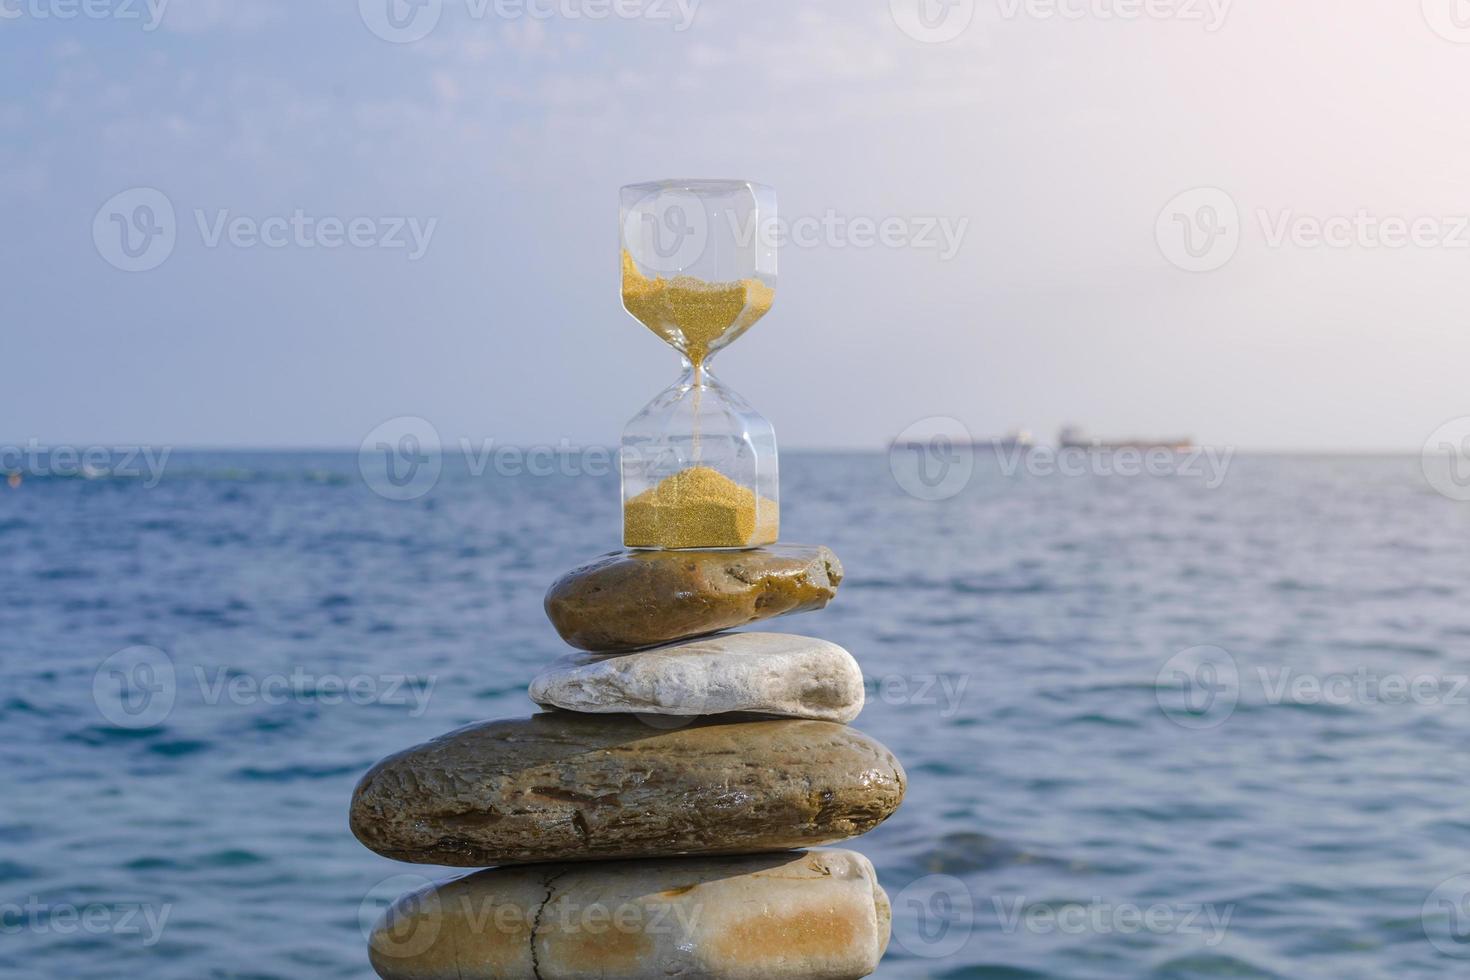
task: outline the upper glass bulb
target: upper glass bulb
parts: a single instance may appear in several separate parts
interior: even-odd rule
[[[776,214],[775,191],[747,180],[668,180],[627,186],[621,191],[622,269],[622,299],[626,311],[681,353],[699,373],[708,358],[735,340],[772,308],[776,282],[776,250],[771,232]]]

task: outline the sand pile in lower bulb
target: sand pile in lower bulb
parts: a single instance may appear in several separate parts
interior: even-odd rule
[[[776,502],[756,494],[708,466],[694,466],[666,478],[654,487],[626,501],[624,507],[624,544],[629,547],[662,548],[701,548],[748,547],[772,543],[777,539],[779,516]]]

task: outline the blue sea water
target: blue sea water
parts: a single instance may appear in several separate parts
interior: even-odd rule
[[[869,677],[869,704],[857,724],[900,756],[912,781],[905,806],[885,825],[850,845],[872,857],[895,906],[895,938],[878,976],[892,978],[1354,978],[1470,976],[1464,874],[1470,874],[1470,704],[1470,600],[1465,581],[1470,507],[1433,492],[1414,458],[1234,458],[1220,486],[1185,476],[1014,474],[984,457],[962,493],[934,502],[903,492],[885,455],[788,455],[783,460],[783,538],[832,545],[849,576],[829,609],[781,621],[777,628],[827,637],[851,649]],[[606,477],[476,475],[452,465],[424,497],[395,503],[368,489],[354,454],[173,454],[162,480],[31,478],[0,493],[0,742],[0,975],[7,977],[368,978],[363,928],[385,901],[419,881],[458,873],[386,862],[356,844],[345,823],[353,783],[379,757],[471,721],[531,713],[526,681],[563,649],[540,609],[545,587],[561,572],[617,543],[616,480]]]

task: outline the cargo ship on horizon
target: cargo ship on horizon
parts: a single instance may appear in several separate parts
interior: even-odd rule
[[[1065,449],[1110,450],[1129,449],[1141,450],[1164,449],[1181,452],[1197,448],[1194,440],[1190,436],[1161,438],[1131,438],[1116,440],[1103,440],[1088,436],[1079,426],[1066,426],[1058,433],[1058,448]]]

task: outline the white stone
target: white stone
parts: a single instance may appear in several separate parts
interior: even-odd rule
[[[845,649],[827,641],[803,636],[762,632],[723,633],[653,649],[618,655],[573,654],[560,660],[534,679],[528,693],[537,704],[588,713],[635,713],[655,715],[690,716],[742,712],[847,723],[857,717],[864,704],[863,678],[858,664]]]

